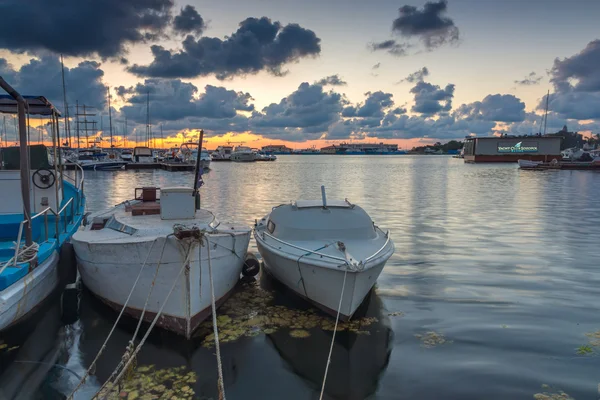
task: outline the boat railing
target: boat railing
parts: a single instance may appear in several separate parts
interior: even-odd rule
[[[63,174],[64,177],[71,181],[74,185],[76,189],[77,195],[77,203],[76,207],[79,209],[82,199],[84,195],[84,170],[79,164],[75,163],[76,169],[75,178],[68,175]],[[81,178],[77,179],[79,175]]]
[[[40,217],[44,217],[44,233],[45,241],[49,240],[49,228],[48,213],[54,215],[55,231],[55,237],[58,241],[60,233],[60,220],[63,219],[63,233],[67,233],[68,217],[68,213],[64,212],[70,206],[70,211],[71,223],[75,216],[75,210],[81,206],[83,196],[84,182],[84,171],[79,165],[78,167],[81,171],[81,175],[80,179],[75,178],[65,175],[64,176],[73,182],[76,188],[76,196],[71,198],[60,208],[58,212],[54,211],[51,207],[48,207],[33,216],[29,219],[25,219],[20,222],[15,249],[15,254],[13,262],[13,265],[17,266],[18,255],[25,225]],[[76,205],[74,199],[76,199],[77,204]]]
[[[376,257],[379,254],[386,248],[391,239],[389,229],[386,233],[385,231],[386,240],[383,246],[376,252],[372,255],[366,258],[363,262],[363,264],[365,264]],[[383,232],[380,228],[376,228],[379,229],[383,234]]]
[[[264,240],[265,235],[266,236],[278,242],[293,248],[303,251],[305,251],[310,254],[314,254],[334,260],[341,261],[345,264],[347,264],[347,258],[338,257],[322,253],[312,250],[301,247],[277,238],[274,236],[264,231],[261,232]],[[373,259],[385,249],[388,245],[391,239],[390,236],[389,231],[385,232],[386,240],[383,246],[377,251],[372,255],[368,257],[359,263],[360,264],[364,265],[368,262]]]

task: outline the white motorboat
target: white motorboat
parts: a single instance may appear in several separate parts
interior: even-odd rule
[[[235,162],[251,162],[256,161],[254,153],[253,153],[251,148],[246,146],[237,146],[231,154],[230,159]]]
[[[133,161],[133,153],[131,150],[127,149],[123,149],[121,152],[120,156],[123,161],[125,161],[129,162]]]
[[[274,161],[278,158],[274,155],[268,154],[261,150],[257,149],[252,149],[252,150],[254,154],[255,161]]]
[[[134,200],[127,201],[106,211],[89,215],[85,228],[74,235],[72,240],[83,282],[94,294],[110,306],[135,318],[140,318],[149,295],[149,300],[143,318],[151,322],[165,305],[156,325],[189,338],[198,325],[211,313],[211,298],[209,268],[211,264],[216,306],[220,305],[231,294],[239,279],[250,238],[250,228],[240,225],[219,223],[211,212],[203,209],[196,209],[196,190],[191,188],[142,188],[135,191]],[[127,303],[129,292],[132,296]]]
[[[216,150],[211,154],[211,157],[212,161],[231,161],[230,157],[233,150],[233,146],[218,146]]]
[[[388,234],[376,226],[367,213],[361,208],[345,200],[327,201],[323,187],[323,200],[299,200],[290,204],[283,204],[274,208],[269,214],[256,223],[254,234],[258,249],[262,256],[266,270],[290,289],[332,315],[336,316],[341,296],[342,300],[339,310],[341,318],[349,320],[374,285],[386,262],[394,253],[394,245]]]
[[[198,143],[189,142],[187,143],[183,143],[180,147],[180,149],[177,155],[178,159],[182,162],[188,163],[192,163],[196,164],[198,156]],[[208,151],[204,148],[202,148],[200,153],[199,168],[204,169],[209,169],[211,160],[211,157]]]
[[[532,168],[534,168],[543,163],[542,161],[536,161],[521,159],[519,159],[518,162],[519,167],[523,169]]]

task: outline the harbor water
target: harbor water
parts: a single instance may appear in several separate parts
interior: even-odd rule
[[[301,198],[321,198],[320,185],[325,185],[328,198],[347,198],[365,209],[378,226],[389,230],[397,249],[353,323],[343,325],[336,337],[324,399],[513,399],[552,398],[600,399],[600,174],[586,171],[522,171],[514,164],[470,164],[445,156],[281,156],[273,163],[212,163],[201,190],[202,207],[213,211],[220,220],[252,224],[278,204]],[[244,282],[237,293],[218,311],[225,390],[228,399],[271,399],[302,400],[319,398],[334,320],[313,309],[265,276],[255,282]],[[3,377],[24,365],[18,361],[40,361],[57,351],[56,362],[65,368],[52,368],[40,382],[37,398],[58,398],[69,394],[94,358],[118,315],[84,290],[81,305],[81,320],[73,326],[60,326],[54,305],[19,333],[3,339],[0,361]],[[201,328],[192,342],[160,330],[154,331],[138,356],[125,396],[153,393],[158,397],[174,389],[179,397],[217,399],[217,366],[210,322]],[[86,171],[88,211],[101,210],[133,197],[135,187],[193,186],[193,173],[156,170],[129,171]],[[128,318],[117,328],[96,367],[76,398],[89,398],[117,366],[137,324]],[[254,240],[249,250],[256,252]]]

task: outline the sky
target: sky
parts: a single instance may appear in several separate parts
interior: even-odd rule
[[[196,136],[199,129],[204,129],[210,148],[231,141],[259,147],[270,143],[302,148],[346,141],[394,142],[404,149],[423,143],[505,133],[530,134],[539,132],[548,90],[548,133],[566,126],[573,131],[600,133],[600,33],[597,22],[600,2],[584,0],[501,0],[375,1],[309,0],[301,1],[229,0],[216,1],[176,0],[56,0],[52,8],[43,0],[30,0],[25,8],[20,0],[4,0],[0,5],[0,14],[9,16],[0,27],[0,75],[25,95],[44,95],[64,110],[60,56],[65,58],[65,82],[70,113],[75,114],[75,103],[92,107],[105,144],[109,136],[107,96],[110,92],[113,137],[119,146],[143,140],[148,97],[153,136],[166,138],[157,145],[168,146]],[[14,141],[14,123],[9,116],[6,125],[7,136]]]

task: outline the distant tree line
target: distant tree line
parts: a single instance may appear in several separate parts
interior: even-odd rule
[[[437,142],[432,145],[421,146],[417,146],[412,148],[411,152],[419,153],[432,152],[439,152],[440,150],[445,153],[457,151],[462,149],[464,142],[455,140],[451,140],[443,144],[441,142]]]

